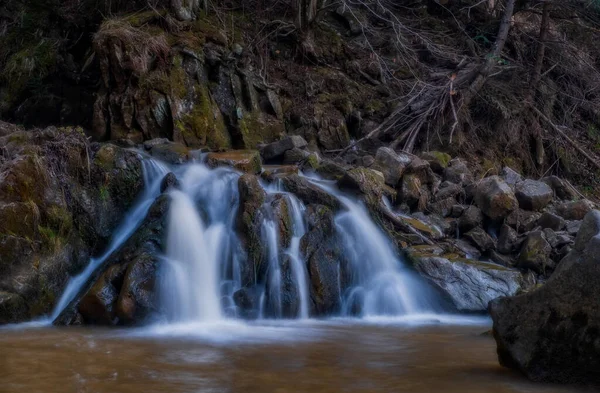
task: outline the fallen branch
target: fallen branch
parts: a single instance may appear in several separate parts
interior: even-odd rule
[[[561,130],[559,126],[555,125],[551,120],[535,107],[532,107],[533,111],[544,120],[557,132],[570,144],[581,154],[592,164],[597,168],[600,169],[600,164],[598,161],[582,148],[565,133]]]

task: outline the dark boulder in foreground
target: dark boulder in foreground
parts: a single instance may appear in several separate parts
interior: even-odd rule
[[[532,380],[567,383],[600,383],[600,301],[600,219],[600,211],[592,211],[586,215],[573,249],[560,263],[555,273],[547,283],[535,291],[516,297],[498,299],[490,303],[489,309],[494,322],[493,330],[500,363],[504,366],[519,370]]]

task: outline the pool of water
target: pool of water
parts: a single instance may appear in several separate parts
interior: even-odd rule
[[[317,393],[427,392],[462,393],[478,392],[501,393],[515,392],[539,393],[593,392],[585,387],[534,384],[517,373],[500,367],[496,357],[494,339],[488,334],[490,321],[478,319],[445,320],[438,318],[415,320],[378,319],[362,321],[345,320],[278,322],[254,324],[235,322],[158,326],[143,329],[123,330],[76,328],[33,328],[13,327],[0,330],[0,391],[4,393],[23,392],[53,392],[136,393],[140,392]]]

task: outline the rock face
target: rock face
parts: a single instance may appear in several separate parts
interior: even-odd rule
[[[600,296],[600,212],[592,211],[586,215],[582,228],[577,236],[574,248],[560,263],[559,268],[547,283],[534,291],[515,297],[498,299],[490,304],[490,312],[494,322],[494,336],[497,343],[499,360],[502,365],[519,370],[532,380],[568,383],[600,383],[600,311],[597,300]]]
[[[103,265],[83,288],[82,292],[63,312],[54,323],[58,325],[71,324],[80,314],[85,324],[120,325],[139,324],[158,310],[158,289],[156,288],[157,274],[160,262],[160,255],[165,252],[164,246],[165,232],[167,224],[167,215],[170,199],[169,195],[163,194],[154,203],[150,208],[146,217],[140,227],[125,244],[108,258]]]
[[[515,194],[521,208],[535,211],[543,209],[553,199],[553,190],[544,182],[528,179],[516,184],[516,189]]]
[[[482,180],[477,186],[475,194],[475,202],[485,215],[494,220],[501,219],[507,216],[518,207],[518,202],[513,192],[507,184],[498,176],[492,176]]]
[[[25,131],[12,127],[0,141],[0,246],[0,322],[17,322],[49,313],[66,285],[68,278],[82,269],[91,255],[103,249],[116,227],[143,187],[142,164],[137,153],[109,144],[91,144],[79,130],[50,128],[43,130]]]
[[[461,311],[482,311],[486,310],[490,301],[499,297],[516,295],[523,287],[523,277],[518,271],[506,268],[492,263],[470,260],[452,260],[441,257],[419,257],[414,264],[415,268],[451,299],[456,308]]]

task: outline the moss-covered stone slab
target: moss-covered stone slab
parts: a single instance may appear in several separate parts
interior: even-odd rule
[[[262,162],[259,151],[253,150],[231,150],[233,151],[221,152],[215,152],[207,154],[207,162],[208,166],[214,168],[222,166],[231,167],[245,173],[258,174],[262,171]]]

